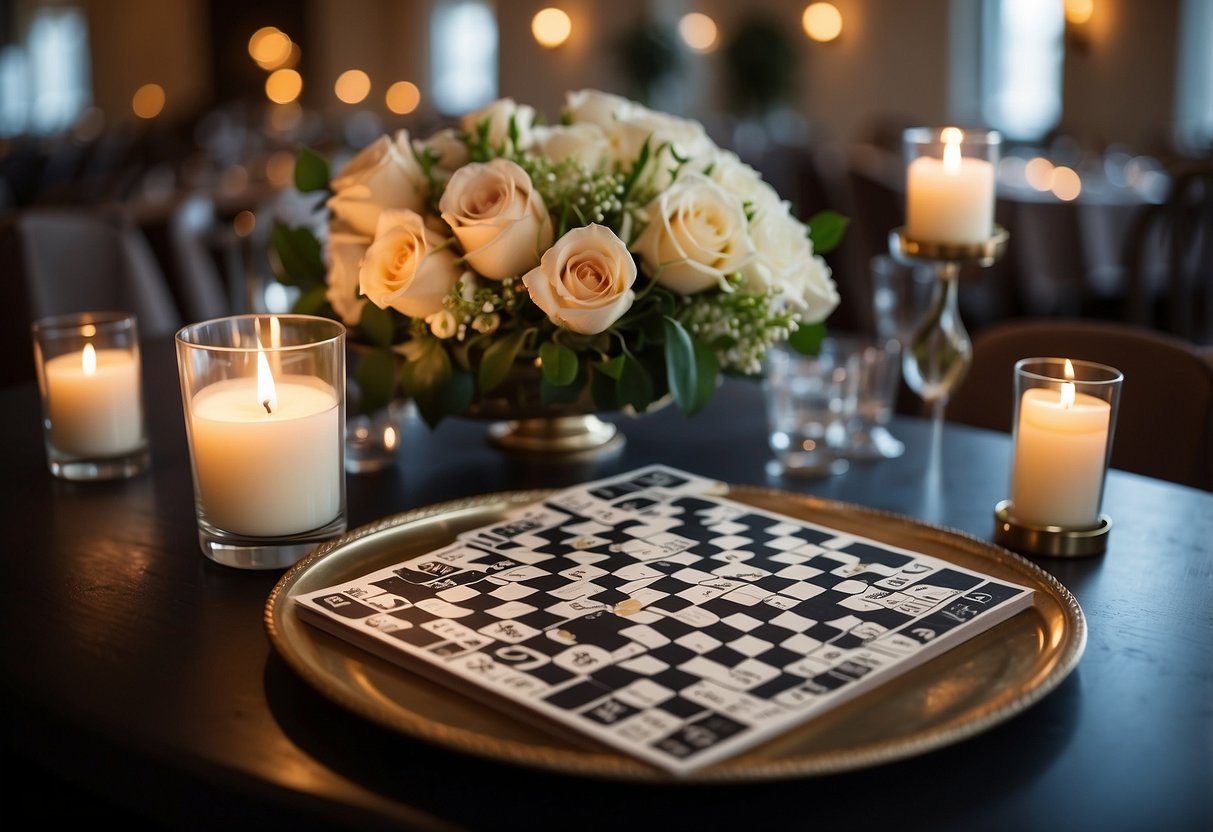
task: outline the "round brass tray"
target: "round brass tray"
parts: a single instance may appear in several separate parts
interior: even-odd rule
[[[1076,667],[1086,643],[1086,622],[1076,599],[1054,578],[1024,558],[975,537],[878,510],[765,488],[732,485],[727,496],[742,502],[934,556],[1034,588],[1033,607],[854,700],[739,755],[677,779],[683,782],[735,782],[773,780],[840,772],[905,758],[960,741],[1003,722],[1039,701]],[[542,499],[549,491],[522,491],[487,495],[408,511],[353,531],[317,549],[283,576],[267,600],[265,622],[272,644],[294,670],[328,699],[367,719],[412,737],[490,759],[571,774],[627,780],[670,782],[676,777],[620,752],[538,727],[413,673],[303,622],[290,596],[329,586],[452,542],[459,532],[497,520],[508,510]]]

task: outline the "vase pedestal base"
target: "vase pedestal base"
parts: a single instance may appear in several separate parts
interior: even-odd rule
[[[563,458],[605,455],[619,451],[625,443],[625,437],[616,426],[593,415],[528,418],[495,422],[489,426],[488,437],[493,444],[505,450],[554,458]]]

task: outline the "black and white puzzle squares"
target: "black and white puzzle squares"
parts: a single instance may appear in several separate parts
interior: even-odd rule
[[[1031,604],[1031,589],[935,558],[729,500],[722,483],[661,465],[563,490],[466,534],[443,548],[294,599],[306,621],[439,681],[472,684],[493,695],[487,701],[541,716],[678,775],[712,764],[832,708],[1012,616]]]

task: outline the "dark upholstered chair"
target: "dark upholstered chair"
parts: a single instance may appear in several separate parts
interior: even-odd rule
[[[1213,491],[1213,368],[1195,345],[1165,333],[1126,324],[1061,319],[1008,320],[982,329],[974,338],[974,360],[968,374],[947,405],[947,420],[1004,431],[1013,429],[1013,367],[1018,359],[1032,357],[1063,357],[1089,360],[1117,367],[1124,375],[1111,462],[1113,467]]]

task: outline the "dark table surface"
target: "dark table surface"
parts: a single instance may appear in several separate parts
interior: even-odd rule
[[[208,562],[198,548],[189,465],[172,344],[153,341],[143,350],[153,467],[135,480],[81,484],[55,480],[46,469],[35,388],[25,384],[1,390],[5,600],[1,605],[7,818],[121,820],[129,827],[200,828],[226,822],[239,828],[620,829],[808,828],[822,822],[856,828],[932,829],[1213,830],[1213,494],[1127,473],[1110,471],[1103,509],[1115,522],[1105,556],[1037,560],[1077,596],[1087,618],[1090,639],[1078,668],[1044,700],[987,732],[929,753],[859,771],[774,782],[708,786],[628,783],[553,774],[469,756],[389,732],[323,698],[275,653],[263,626],[264,603],[282,573],[235,570]],[[525,461],[489,446],[484,423],[452,419],[433,431],[412,419],[396,467],[347,479],[351,528],[417,506],[494,491],[560,486],[660,462],[733,483],[767,485],[891,511],[991,539],[993,506],[1006,496],[1011,443],[1008,436],[949,424],[943,434],[941,488],[929,488],[930,423],[899,416],[891,427],[908,447],[901,459],[853,465],[846,474],[823,480],[773,481],[763,472],[768,453],[758,384],[730,380],[704,412],[688,420],[671,407],[640,418],[617,418],[628,441],[619,455],[579,464]]]

